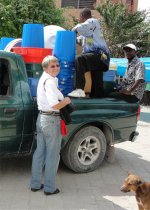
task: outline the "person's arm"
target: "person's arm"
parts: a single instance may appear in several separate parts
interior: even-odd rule
[[[74,31],[77,35],[77,28],[73,28],[72,31]]]
[[[79,32],[77,30],[78,28],[81,24],[78,23],[73,29],[72,27],[72,31],[73,31],[77,33]]]
[[[59,110],[64,107],[68,104],[72,103],[71,102],[70,98],[69,97],[65,97],[64,99],[57,104],[51,107],[54,109],[58,109]]]
[[[78,24],[71,30],[74,31],[80,35],[84,36],[88,36],[87,37],[92,35],[93,33],[93,27],[95,27],[95,25],[91,23],[89,23],[86,21],[83,23]]]

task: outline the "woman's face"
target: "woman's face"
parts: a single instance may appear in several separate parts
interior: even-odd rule
[[[48,67],[44,70],[53,77],[56,77],[58,74],[60,70],[60,67],[58,62],[56,61],[52,61],[54,62],[50,62],[48,66]]]

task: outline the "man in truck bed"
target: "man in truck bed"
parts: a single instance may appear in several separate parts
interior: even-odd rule
[[[127,45],[123,47],[123,49],[128,60],[128,64],[127,69],[119,88],[118,87],[118,91],[110,94],[109,96],[112,97],[122,99],[128,102],[133,103],[140,101],[142,98],[144,93],[145,87],[144,77],[145,69],[144,63],[137,57],[136,53],[137,49],[135,45],[133,44],[127,44]]]

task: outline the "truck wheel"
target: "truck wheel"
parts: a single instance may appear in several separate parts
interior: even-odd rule
[[[70,140],[62,151],[62,157],[64,164],[75,172],[80,173],[82,173],[89,172],[95,170],[102,162],[105,156],[106,150],[106,139],[102,131],[96,127],[92,126],[87,126],[78,131],[74,136],[71,141]]]

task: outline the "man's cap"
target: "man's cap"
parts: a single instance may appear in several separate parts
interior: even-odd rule
[[[137,51],[137,47],[133,44],[128,44],[124,46],[123,49],[130,48],[136,51]]]

